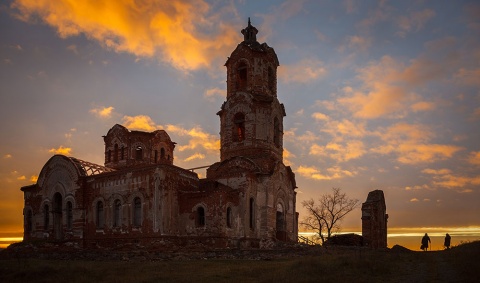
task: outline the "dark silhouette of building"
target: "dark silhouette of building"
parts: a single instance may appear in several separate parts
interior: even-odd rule
[[[384,194],[382,190],[377,190],[369,192],[367,199],[362,205],[362,233],[364,245],[370,247],[374,249],[378,249],[387,248],[387,226],[388,214],[386,214],[386,206],[385,201]]]

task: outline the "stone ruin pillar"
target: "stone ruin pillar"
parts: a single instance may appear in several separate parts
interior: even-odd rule
[[[376,190],[369,192],[367,199],[362,205],[362,233],[364,245],[369,247],[373,249],[380,249],[387,248],[387,224],[388,214],[386,214],[386,206],[385,201],[384,194],[382,190]]]

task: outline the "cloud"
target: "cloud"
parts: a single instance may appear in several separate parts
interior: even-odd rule
[[[411,108],[413,112],[428,111],[433,110],[437,107],[436,106],[434,103],[430,102],[421,101],[416,103],[415,103],[411,105]]]
[[[349,36],[347,39],[349,49],[350,48],[355,50],[359,50],[364,52],[368,50],[368,49],[371,45],[371,39],[369,38],[356,35],[354,36]]]
[[[204,92],[204,97],[208,98],[212,98],[216,97],[225,98],[226,96],[226,91],[225,89],[215,88],[211,88],[213,89],[209,89]]]
[[[26,176],[22,175],[22,176],[17,177],[17,180],[26,180]]]
[[[341,169],[339,166],[335,166],[330,168],[328,168],[326,173],[323,173],[318,169],[315,167],[301,166],[296,169],[297,173],[307,178],[317,180],[326,180],[339,179],[356,175],[356,172],[349,172],[351,171]]]
[[[418,202],[420,201],[416,198],[412,198],[411,200],[410,198],[410,202]]]
[[[38,175],[33,175],[30,177],[30,181],[34,183],[36,183],[38,179]]]
[[[110,106],[108,107],[101,107],[95,108],[90,110],[90,113],[92,113],[101,118],[111,118],[114,107]]]
[[[357,88],[349,86],[344,89],[344,96],[338,97],[337,102],[347,109],[356,117],[364,119],[386,118],[394,118],[405,115],[405,112],[411,107],[413,111],[430,110],[434,105],[430,103],[419,101],[420,98],[414,93],[419,87],[433,80],[442,79],[448,71],[451,62],[446,59],[441,62],[424,57],[412,60],[406,65],[390,56],[383,56],[379,62],[371,62],[365,67],[357,70],[358,73],[357,78],[361,81],[361,86]]]
[[[198,126],[188,130],[174,125],[167,125],[166,130],[168,132],[172,132],[178,135],[182,136],[186,136],[190,138],[187,145],[180,146],[178,147],[179,151],[192,150],[200,148],[203,148],[209,152],[217,154],[220,147],[220,140],[215,136],[208,133],[204,132],[202,128]]]
[[[469,157],[468,160],[469,163],[475,165],[480,165],[480,151],[476,152],[471,152]]]
[[[149,116],[145,115],[138,115],[136,116],[124,116],[123,119],[123,125],[130,130],[150,131],[148,132],[154,131],[158,129],[158,127]]]
[[[329,119],[330,118],[326,115],[322,113],[316,112],[312,114],[312,118],[316,119],[314,120],[323,121],[328,121]]]
[[[432,183],[434,186],[441,187],[454,190],[461,193],[469,193],[474,192],[472,188],[480,186],[480,176],[474,176],[472,177],[455,174],[449,169],[442,169],[438,170],[430,169],[425,169],[421,172],[432,176]]]
[[[60,147],[56,149],[54,148],[50,149],[49,152],[54,154],[67,155],[67,156],[71,154],[72,149],[67,147],[63,147],[62,144]]]
[[[452,158],[455,153],[463,149],[462,147],[451,145],[447,145],[431,143],[430,142],[434,135],[427,126],[417,124],[397,123],[382,131],[375,133],[386,143],[382,145],[371,149],[372,152],[383,154],[395,153],[397,155],[397,159],[400,163],[409,164],[430,163],[441,160]]]
[[[337,161],[343,162],[359,158],[367,152],[364,145],[362,141],[356,140],[351,140],[343,144],[331,142],[324,146],[322,146],[315,144],[311,146],[309,154],[314,155],[326,156]]]
[[[55,29],[61,38],[76,36],[83,34],[89,39],[99,42],[104,48],[120,52],[126,52],[139,57],[154,57],[181,70],[194,70],[200,68],[208,67],[213,59],[224,59],[223,54],[233,49],[238,40],[231,36],[239,31],[226,24],[216,15],[210,13],[210,4],[202,0],[183,1],[179,0],[165,1],[160,0],[152,1],[124,1],[110,0],[96,1],[40,0],[36,1],[22,0],[16,0],[11,6],[17,11],[17,18],[29,22],[33,22],[38,18]]]
[[[11,154],[5,154],[3,158],[5,159],[9,159],[13,157]]]
[[[310,59],[305,59],[300,61],[295,64],[289,65],[281,65],[278,70],[278,77],[287,83],[307,83],[316,80],[325,76],[327,72],[322,61],[312,58]]]
[[[455,75],[455,79],[456,78],[458,83],[469,86],[480,87],[480,68],[474,69],[470,69],[460,68]]]
[[[404,16],[400,16],[397,20],[397,24],[400,30],[396,34],[401,37],[405,37],[411,31],[415,32],[421,30],[428,21],[435,16],[435,12],[429,9],[425,9],[421,11],[417,11],[413,12],[408,15]]]
[[[190,156],[183,160],[186,161],[190,161],[198,159],[205,159],[205,155],[200,153],[196,153]]]
[[[68,46],[67,45],[67,50],[71,51],[76,55],[80,54],[79,53],[77,49],[77,46],[73,44]]]

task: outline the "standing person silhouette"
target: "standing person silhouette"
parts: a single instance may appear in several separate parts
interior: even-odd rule
[[[429,246],[429,243],[431,243],[431,241],[427,233],[425,233],[425,234],[422,238],[421,244],[422,243],[421,249],[424,251],[427,251]]]
[[[450,245],[451,239],[450,235],[447,233],[445,237],[444,243],[444,247],[447,249],[449,249]]]

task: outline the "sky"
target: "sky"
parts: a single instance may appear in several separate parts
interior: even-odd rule
[[[335,187],[363,203],[371,190],[384,190],[390,228],[403,228],[421,232],[424,227],[480,227],[480,3],[476,1],[392,1],[326,0],[322,1],[174,0],[87,0],[83,1],[11,0],[0,3],[0,236],[23,232],[23,196],[20,187],[35,183],[42,167],[53,154],[62,154],[102,165],[104,161],[103,137],[114,124],[121,124],[132,130],[151,131],[164,128],[176,144],[174,164],[186,169],[213,164],[219,160],[219,110],[226,97],[226,59],[244,38],[240,32],[247,24],[248,16],[259,31],[257,40],[274,48],[280,61],[278,72],[278,98],[285,106],[287,115],[284,119],[284,161],[295,171],[297,184],[297,210],[303,218],[302,201],[321,196]],[[360,231],[362,212],[358,209],[348,215],[342,224],[344,228]]]

